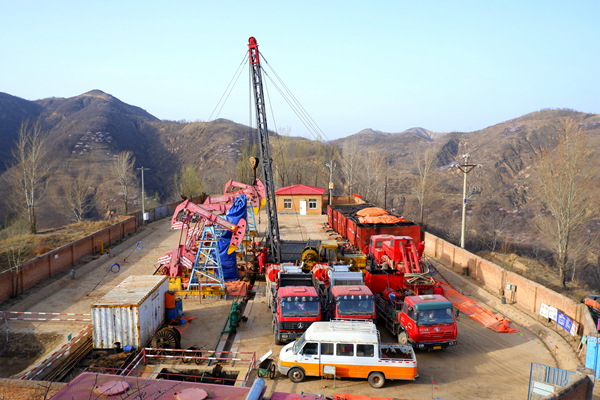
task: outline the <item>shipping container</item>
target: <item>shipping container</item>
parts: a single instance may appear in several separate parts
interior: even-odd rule
[[[334,222],[332,228],[342,236],[348,240],[352,246],[362,252],[368,245],[369,240],[372,235],[385,234],[399,236],[410,236],[418,244],[421,240],[421,235],[420,226],[414,222],[408,221],[400,222],[392,224],[376,223],[377,224],[360,223],[356,214],[361,209],[378,206],[368,203],[362,204],[353,204],[328,206],[327,215],[331,215]]]
[[[169,281],[167,276],[153,275],[144,275],[140,276],[130,276],[105,295],[91,306],[94,342],[94,348],[103,349],[112,349],[115,342],[120,342],[122,347],[129,345],[138,350],[146,346],[154,334],[162,325],[165,319],[165,295],[169,287]]]

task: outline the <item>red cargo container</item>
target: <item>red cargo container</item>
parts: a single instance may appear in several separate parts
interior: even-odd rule
[[[359,222],[356,213],[362,209],[377,206],[367,203],[362,204],[337,205],[331,206],[334,222],[333,229],[349,241],[358,251],[363,251],[368,245],[369,238],[373,235],[384,234],[399,236],[410,236],[418,244],[421,240],[420,225],[408,221],[391,224],[384,224],[380,223],[374,224],[363,224]]]

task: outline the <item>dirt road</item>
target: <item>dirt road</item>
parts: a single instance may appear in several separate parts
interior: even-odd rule
[[[485,328],[463,315],[459,319],[459,345],[444,351],[428,352],[417,352],[419,379],[413,382],[388,381],[383,389],[373,390],[365,380],[337,379],[335,391],[332,380],[322,382],[317,378],[308,378],[305,382],[294,384],[287,377],[279,376],[273,381],[267,380],[268,394],[278,391],[321,393],[329,396],[335,392],[417,399],[431,398],[438,399],[503,399],[526,398],[531,362],[573,370],[578,364],[573,352],[558,336],[544,330],[531,316],[521,313],[508,305],[500,305],[499,301],[472,284],[440,266],[443,274],[464,291],[486,307],[500,309],[525,326],[516,326],[521,332],[499,334]],[[89,313],[90,305],[131,274],[150,274],[154,272],[157,258],[178,244],[180,231],[169,230],[169,220],[162,220],[151,224],[135,236],[116,247],[113,258],[106,255],[77,269],[74,280],[67,276],[20,301],[9,305],[11,310],[29,311]],[[183,337],[183,348],[192,345],[214,348],[227,317],[232,300],[212,300],[199,305],[197,300],[185,300],[184,307],[185,312],[196,317]],[[277,356],[281,347],[273,344],[270,311],[264,300],[264,288],[263,283],[256,286],[257,294],[248,320],[239,327],[239,351],[254,351],[258,357],[270,350]],[[22,334],[35,327],[30,333],[13,342],[25,350],[28,340],[35,342],[45,334],[54,336],[37,353],[27,356],[32,364],[66,341],[66,336],[81,329],[87,323],[44,323],[36,325],[10,321],[8,325],[11,332]],[[328,238],[319,226],[326,221],[326,216],[299,216],[280,214],[279,219],[282,237],[289,239]],[[0,357],[0,364],[11,365],[15,360],[15,354]],[[0,373],[4,376],[16,374],[23,369],[22,365]],[[383,342],[394,342],[384,327],[380,327]],[[116,273],[109,271],[113,263],[118,263],[121,269]],[[136,246],[140,241],[144,247],[139,251]],[[558,349],[549,346],[560,342]],[[260,217],[264,224],[264,214]]]

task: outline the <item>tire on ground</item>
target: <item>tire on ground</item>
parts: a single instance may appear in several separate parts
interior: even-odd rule
[[[274,337],[274,341],[275,345],[280,345],[282,344],[280,335],[278,331],[276,326],[273,326]]]
[[[385,383],[385,378],[383,373],[379,372],[373,372],[369,374],[368,381],[369,385],[374,388],[382,388]]]
[[[298,383],[303,381],[305,377],[305,372],[300,368],[298,367],[294,367],[289,370],[288,375],[289,379],[294,383]]]

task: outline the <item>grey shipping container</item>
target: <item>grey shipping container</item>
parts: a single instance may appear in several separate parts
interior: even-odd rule
[[[168,277],[155,275],[143,275],[141,276],[130,276],[122,282],[91,306],[94,342],[94,348],[103,349],[113,348],[114,342],[120,342],[122,347],[130,345],[137,350],[147,345],[152,336],[162,325],[165,319],[165,294],[168,289]]]

